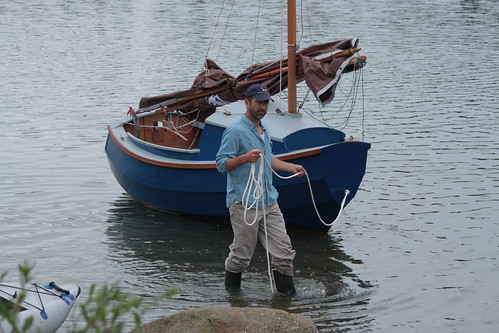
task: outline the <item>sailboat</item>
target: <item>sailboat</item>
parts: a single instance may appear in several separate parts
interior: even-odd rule
[[[204,70],[196,77],[191,88],[162,95],[141,98],[137,111],[131,106],[125,118],[107,126],[108,134],[105,148],[112,172],[125,191],[136,200],[152,207],[179,213],[228,220],[228,209],[225,204],[226,190],[226,177],[217,171],[215,161],[224,129],[245,113],[244,97],[245,89],[256,82],[268,87],[272,96],[268,112],[263,121],[270,133],[275,157],[304,166],[309,176],[284,180],[276,177],[273,182],[279,193],[278,202],[288,227],[292,227],[328,231],[346,206],[355,196],[365,173],[369,143],[345,138],[346,134],[340,130],[332,128],[314,116],[298,111],[296,83],[304,81],[319,102],[324,106],[333,100],[336,87],[343,74],[358,70],[365,65],[365,56],[359,56],[358,39],[354,38],[316,45],[299,50],[296,40],[296,2],[291,0],[288,3],[288,42],[287,59],[255,64],[234,77],[220,68],[212,59],[206,59]],[[287,88],[287,99],[282,98],[280,93]]]

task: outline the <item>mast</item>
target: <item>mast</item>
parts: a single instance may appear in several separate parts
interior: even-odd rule
[[[288,66],[288,113],[297,113],[297,100],[296,77],[296,52],[297,48],[296,41],[296,0],[288,0]]]

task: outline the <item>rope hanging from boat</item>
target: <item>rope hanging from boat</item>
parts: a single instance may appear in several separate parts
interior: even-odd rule
[[[317,119],[322,121],[322,123],[329,127],[341,130],[346,127],[351,119],[354,110],[360,93],[362,116],[361,124],[362,140],[364,140],[365,133],[364,126],[365,114],[364,95],[365,97],[364,88],[363,67],[365,63],[365,57],[361,56],[357,56],[357,58],[354,58],[353,64],[355,68],[352,72],[353,77],[352,79],[352,83],[348,91],[343,90],[339,84],[337,87],[344,97],[345,99],[337,111],[334,112],[323,110],[319,102],[319,112],[308,111],[302,108],[307,98],[310,91],[308,91],[299,107],[299,109],[304,111]],[[349,102],[351,102],[347,110],[348,113],[345,119],[340,123],[333,126],[329,124],[330,121],[338,116],[340,112],[346,109]]]
[[[265,192],[263,188],[263,171],[266,164],[272,171],[272,173],[281,179],[285,180],[293,178],[299,175],[301,173],[297,173],[289,176],[281,176],[275,171],[263,153],[261,153],[258,173],[256,176],[256,163],[251,163],[250,173],[242,197],[242,204],[244,208],[244,214],[243,214],[245,223],[250,226],[257,222],[258,216],[258,208],[260,200],[265,204]],[[351,192],[347,189],[344,189],[344,196],[341,203],[339,212],[334,221],[328,223],[323,220],[319,212],[316,204],[310,179],[308,173],[305,173],[307,180],[312,202],[318,218],[324,225],[330,227],[338,220],[343,211],[347,196]],[[262,207],[263,215],[265,239],[265,246],[270,284],[271,292],[274,293],[272,273],[270,258],[268,250],[268,239],[266,219],[265,207]],[[252,222],[247,222],[247,212],[251,209],[255,209],[255,216]],[[253,203],[249,204],[251,198],[253,199]]]
[[[339,125],[340,129],[344,129],[347,125],[350,119],[352,113],[355,107],[359,90],[359,86],[363,88],[363,68],[353,71],[353,78],[352,85],[349,92],[343,94],[346,98],[345,102],[340,108],[338,112],[342,110],[349,100],[351,100],[351,105],[349,109],[349,113],[347,118]],[[365,97],[362,93],[362,99]],[[354,65],[357,66],[357,61]],[[341,87],[339,87],[342,92]]]

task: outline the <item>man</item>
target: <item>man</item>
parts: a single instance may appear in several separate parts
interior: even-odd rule
[[[242,198],[250,173],[251,164],[256,162],[261,158],[265,158],[274,170],[284,171],[303,176],[306,171],[302,166],[280,160],[272,156],[270,136],[261,120],[267,114],[270,97],[268,88],[260,84],[254,84],[247,89],[245,97],[246,112],[241,118],[228,127],[224,132],[220,148],[216,158],[216,162],[218,171],[227,175],[227,194],[226,203],[229,209],[234,236],[233,243],[229,246],[230,252],[225,262],[225,286],[230,291],[240,290],[242,273],[249,265],[259,238],[264,247],[267,247],[266,241],[264,221],[267,229],[268,251],[271,256],[273,273],[277,291],[289,297],[296,295],[293,279],[293,261],[295,254],[285,227],[285,222],[277,202],[278,192],[272,184],[272,171],[265,162],[262,180],[263,186],[263,196],[259,200],[258,205],[259,209],[250,209],[245,212]],[[254,199],[250,199],[247,205],[252,208]],[[255,165],[257,175],[259,166]]]

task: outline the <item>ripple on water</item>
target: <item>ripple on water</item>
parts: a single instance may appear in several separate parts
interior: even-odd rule
[[[223,288],[223,264],[232,235],[229,225],[205,222],[146,209],[127,198],[112,175],[104,151],[107,123],[123,116],[131,103],[135,107],[141,97],[189,87],[203,64],[207,48],[222,68],[235,75],[254,62],[280,58],[284,53],[272,42],[281,40],[279,17],[273,14],[283,3],[276,0],[262,2],[260,26],[266,28],[254,53],[248,25],[234,18],[256,18],[258,8],[247,1],[234,6],[229,28],[210,43],[215,18],[220,14],[220,4],[213,1],[159,1],[37,2],[21,0],[1,3],[0,102],[2,117],[0,160],[0,246],[5,249],[0,266],[11,271],[26,258],[36,263],[36,276],[43,279],[66,278],[83,285],[82,301],[90,284],[119,281],[128,292],[144,296],[153,305],[154,295],[175,285],[181,292],[156,306],[144,321],[199,305],[274,306],[311,317],[324,332],[496,331],[499,293],[493,288],[499,269],[496,253],[499,234],[499,159],[496,152],[499,144],[499,66],[493,52],[499,49],[497,34],[498,8],[496,0],[466,1],[304,1],[302,46],[356,36],[368,60],[362,76],[364,99],[357,104],[345,132],[372,143],[366,173],[357,195],[328,236],[292,232],[296,251],[296,282],[301,295],[290,302],[270,295],[264,253],[260,248],[245,278],[242,298],[229,298]],[[348,92],[351,81],[346,74],[337,90],[338,98]],[[342,109],[331,121],[340,125],[349,114]],[[343,103],[333,103],[320,111],[336,112]]]

